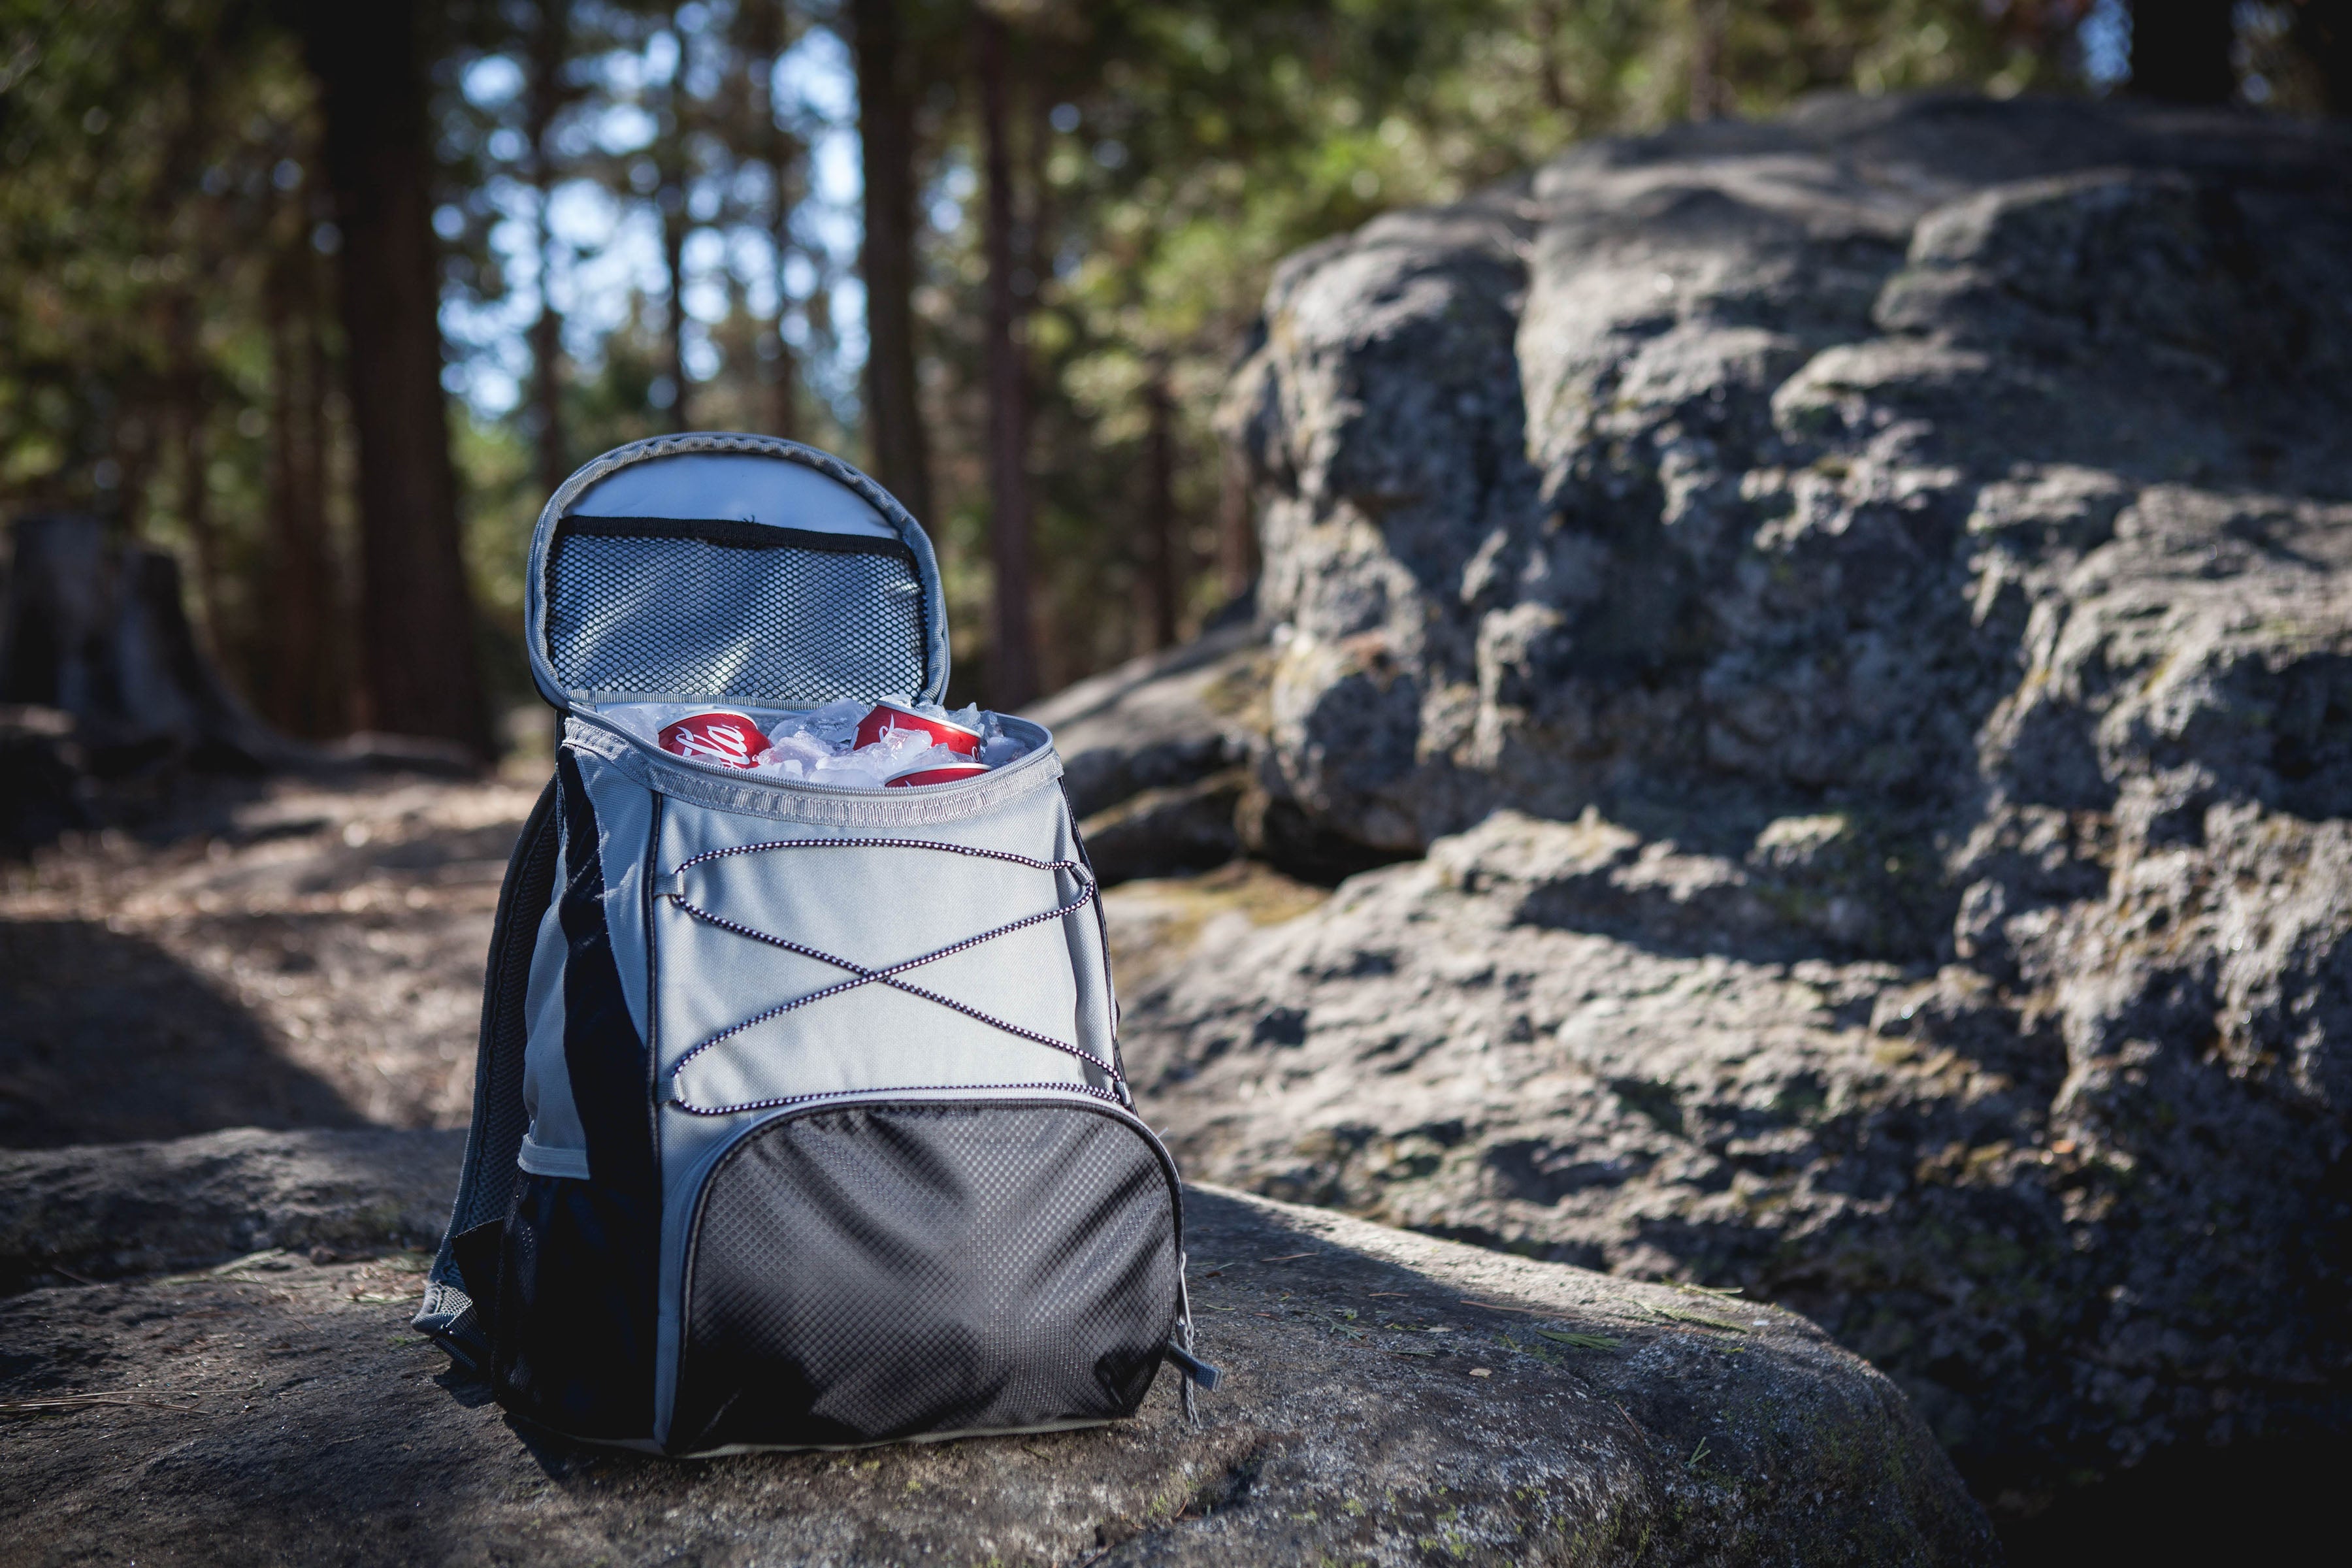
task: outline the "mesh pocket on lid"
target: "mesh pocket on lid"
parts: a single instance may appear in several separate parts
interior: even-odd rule
[[[912,552],[896,540],[824,533],[738,521],[572,517],[559,523],[546,560],[546,638],[553,671],[566,690],[635,695],[695,694],[752,704],[793,704],[917,691],[923,686],[926,632],[923,591]]]

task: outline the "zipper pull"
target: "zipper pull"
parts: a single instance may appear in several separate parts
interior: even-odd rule
[[[1221,1369],[1196,1357],[1171,1337],[1162,1349],[1165,1358],[1177,1366],[1189,1382],[1197,1385],[1203,1391],[1213,1392],[1222,1379]]]

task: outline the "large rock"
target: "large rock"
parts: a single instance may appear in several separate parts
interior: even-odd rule
[[[1374,845],[1413,850],[1507,803],[1571,817],[1588,803],[1651,802],[1746,828],[1828,797],[1966,811],[1999,768],[1979,744],[1997,708],[2035,696],[2097,706],[2098,690],[2042,692],[2028,676],[2081,589],[2073,576],[2106,542],[2152,529],[2224,549],[2213,575],[2267,584],[2308,569],[2267,539],[2352,485],[2352,141],[2345,132],[2070,104],[1832,101],[1775,126],[1717,125],[1581,148],[1517,185],[1444,211],[1396,214],[1286,263],[1268,295],[1264,345],[1236,377],[1226,415],[1255,473],[1267,565],[1259,600],[1279,651],[1271,687],[1274,781],[1318,817]],[[2328,625],[2247,626],[2252,645],[2294,664],[2324,652]],[[2035,725],[2038,773],[2092,760],[2053,753],[2063,723]]]
[[[1735,1283],[1800,1306],[1895,1375],[1990,1492],[2018,1502],[2167,1447],[2352,1429],[2352,137],[2338,130],[2106,105],[1827,101],[1772,126],[1711,126],[1581,148],[1521,184],[1445,211],[1397,214],[1286,263],[1227,412],[1257,476],[1274,653],[1260,787],[1326,831],[1427,862],[1372,875],[1273,934],[1211,922],[1194,957],[1129,1006],[1130,1055],[1160,1076],[1150,1104],[1211,1178],[1628,1272]]]
[[[1253,710],[1264,706],[1264,637],[1253,624],[1242,620],[1215,628],[1190,645],[1145,656],[1073,685],[1030,708],[1027,716],[1054,732],[1073,810],[1082,818],[1093,816],[1146,791],[1185,787],[1253,758],[1265,723]]]
[[[412,1252],[318,1264],[278,1249],[176,1279],[32,1291],[0,1305],[0,1518],[9,1562],[569,1563],[583,1562],[1143,1563],[1358,1562],[1969,1564],[1998,1561],[1985,1520],[1891,1384],[1785,1311],[1498,1255],[1242,1195],[1194,1188],[1185,1205],[1202,1345],[1230,1378],[1188,1427],[1165,1377],[1136,1420],[1090,1431],[829,1454],[745,1456],[692,1464],[576,1448],[515,1428],[406,1328],[423,1260]],[[433,1163],[454,1184],[456,1152],[433,1133],[253,1135],[223,1163],[217,1138],[201,1156],[224,1189],[243,1168],[257,1208],[275,1203],[288,1165],[330,1159],[346,1174],[383,1166],[376,1208],[404,1205],[412,1164]]]
[[[149,1273],[270,1248],[330,1251],[400,1245],[437,1247],[448,1218],[465,1134],[457,1131],[399,1131],[382,1130],[269,1131],[247,1128],[176,1140],[35,1151],[0,1151],[0,1293],[27,1286]]]

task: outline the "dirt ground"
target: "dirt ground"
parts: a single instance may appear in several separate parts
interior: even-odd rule
[[[74,836],[0,873],[0,1147],[30,1148],[174,1137],[230,1127],[464,1127],[470,1113],[482,966],[505,861],[540,783],[519,775],[478,783],[381,776],[337,784],[292,779],[194,795],[155,832]],[[1119,984],[1131,994],[1215,919],[1275,920],[1303,911],[1326,895],[1261,868],[1240,864],[1192,879],[1126,884],[1107,893]]]
[[[188,801],[172,828],[142,837],[116,831],[67,839],[0,875],[0,1146],[32,1147],[176,1136],[228,1126],[461,1126],[469,1115],[481,966],[505,858],[537,792],[528,784],[373,778],[341,785],[295,780]]]

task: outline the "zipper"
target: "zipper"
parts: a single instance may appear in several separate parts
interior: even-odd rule
[[[1131,1098],[1080,1082],[1065,1080],[964,1085],[933,1085],[814,1091],[715,1108],[696,1106],[673,1096],[664,1103],[687,1114],[709,1119],[757,1111],[797,1108],[836,1099],[883,1098],[919,1094],[985,1095],[994,1093],[1065,1092],[1080,1094],[1126,1111],[1132,1104]]]

